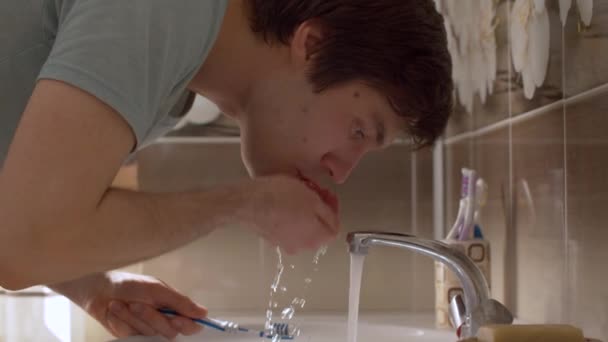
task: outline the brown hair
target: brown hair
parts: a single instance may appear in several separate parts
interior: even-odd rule
[[[442,16],[436,11],[433,0],[249,0],[251,29],[269,43],[278,42],[288,45],[297,26],[307,20],[319,20],[325,36],[314,56],[313,66],[310,72],[310,80],[318,92],[345,82],[359,80],[366,82],[387,96],[397,113],[405,119],[407,134],[411,135],[417,147],[431,145],[443,132],[452,109],[453,84],[451,79],[452,65],[447,46],[446,34]]]

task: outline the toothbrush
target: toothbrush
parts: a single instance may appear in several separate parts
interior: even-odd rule
[[[476,182],[476,173],[474,170],[463,168],[462,171],[462,196],[466,201],[464,220],[458,239],[462,241],[472,239],[474,234],[474,218],[476,190],[475,186]]]
[[[273,339],[276,335],[280,336],[281,340],[293,340],[294,336],[289,333],[289,325],[284,323],[273,323],[272,331],[269,333],[262,331],[241,327],[235,322],[220,320],[211,318],[195,319],[197,318],[186,317],[193,321],[200,324],[214,329],[220,331],[230,333],[242,333],[251,335],[253,337]],[[157,310],[165,315],[185,317],[173,310],[164,308]]]
[[[486,182],[482,178],[478,178],[475,185],[475,189],[476,193],[475,198],[475,209],[474,216],[475,238],[483,238],[483,234],[481,230],[481,227],[479,223],[480,217],[480,212],[482,208],[486,205],[488,194],[488,187]]]
[[[464,219],[464,218],[466,203],[465,199],[461,199],[459,203],[459,207],[457,215],[455,222],[453,226],[446,237],[447,240],[451,240],[459,238],[458,237],[458,233],[460,232]]]

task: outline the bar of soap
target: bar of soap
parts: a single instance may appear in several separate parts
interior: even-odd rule
[[[581,330],[569,325],[488,325],[480,328],[477,334],[478,342],[585,342],[584,336]]]

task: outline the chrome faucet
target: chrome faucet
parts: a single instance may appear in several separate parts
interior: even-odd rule
[[[497,301],[490,298],[490,291],[486,280],[483,274],[470,258],[463,253],[439,241],[421,238],[405,234],[381,232],[367,232],[363,231],[349,233],[347,239],[349,246],[349,251],[354,254],[367,254],[371,246],[384,246],[408,249],[430,257],[444,264],[455,273],[462,285],[464,293],[464,302],[458,295],[453,298],[450,307],[450,318],[456,327],[460,338],[474,337],[481,326],[488,324],[512,324],[513,316],[506,307]]]

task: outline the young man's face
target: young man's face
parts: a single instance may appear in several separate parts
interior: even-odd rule
[[[280,75],[264,81],[254,91],[246,116],[240,120],[242,140],[242,158],[250,174],[254,177],[279,173],[300,174],[317,181],[322,181],[328,177],[336,183],[343,183],[364,155],[369,152],[384,148],[396,138],[403,121],[394,111],[385,97],[371,87],[359,82],[353,82],[330,88],[320,93],[315,93],[305,74],[296,75]]]

